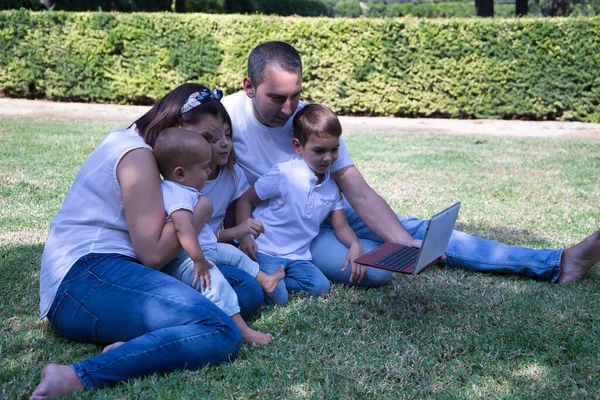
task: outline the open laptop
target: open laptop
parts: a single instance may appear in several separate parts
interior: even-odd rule
[[[418,274],[428,267],[434,264],[440,257],[444,255],[456,222],[461,203],[458,202],[435,215],[429,220],[426,232],[420,249],[405,246],[393,243],[385,243],[355,260],[356,263],[406,274]]]

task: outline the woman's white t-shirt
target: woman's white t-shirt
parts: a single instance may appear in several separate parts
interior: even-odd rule
[[[82,256],[92,253],[113,253],[136,257],[125,219],[121,191],[117,178],[117,167],[124,155],[135,149],[141,148],[152,149],[138,133],[136,126],[126,129],[119,129],[108,134],[94,149],[79,171],[63,202],[62,206],[50,224],[50,233],[45,245],[42,257],[40,280],[40,314],[42,319],[46,316],[56,295],[58,288],[72,266]]]

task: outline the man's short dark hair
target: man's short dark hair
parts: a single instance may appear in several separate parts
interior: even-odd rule
[[[251,52],[248,59],[247,73],[251,80],[254,87],[258,87],[265,79],[265,70],[267,65],[280,68],[289,72],[297,72],[302,73],[302,65],[300,57],[298,53],[294,47],[287,43],[279,41],[269,41],[261,44],[255,47]]]
[[[311,135],[315,135],[319,137],[329,136],[340,137],[342,133],[341,125],[335,113],[326,106],[319,104],[309,104],[295,114],[293,121],[293,134],[303,147],[306,143]]]

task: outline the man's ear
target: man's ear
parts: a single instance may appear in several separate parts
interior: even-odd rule
[[[248,76],[244,78],[243,83],[243,87],[245,92],[249,98],[253,98],[255,95],[255,90],[251,80],[249,76]]]
[[[293,148],[297,155],[301,156],[302,154],[303,147],[297,138],[293,138]]]
[[[173,174],[174,179],[179,183],[181,183],[185,178],[185,172],[183,167],[179,166],[174,169]]]

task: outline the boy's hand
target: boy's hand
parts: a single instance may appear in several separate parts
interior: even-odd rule
[[[255,240],[262,233],[264,233],[264,226],[261,221],[252,218],[248,218],[248,219],[239,225],[240,231],[240,236],[252,235]]]
[[[208,270],[214,266],[214,265],[209,262],[204,258],[198,261],[194,261],[194,270],[195,276],[192,285],[195,289],[198,278],[200,281],[200,287],[202,292],[206,288],[211,289],[210,274]]]
[[[342,271],[345,271],[351,264],[351,270],[350,283],[357,283],[361,281],[366,273],[367,269],[366,265],[359,264],[354,262],[355,259],[363,255],[364,253],[361,243],[357,241],[350,246],[348,253],[343,265]]]
[[[249,235],[248,235],[246,236],[245,236],[241,239],[239,249],[247,255],[254,261],[258,261],[257,260],[256,256],[258,249],[257,245],[253,238]]]

